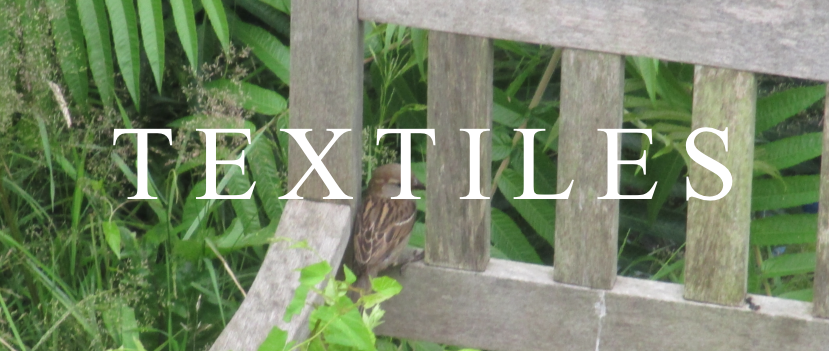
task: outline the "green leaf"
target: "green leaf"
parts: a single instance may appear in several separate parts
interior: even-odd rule
[[[527,58],[529,62],[523,65],[519,65],[516,69],[520,69],[520,73],[515,77],[509,85],[505,93],[508,96],[514,98],[519,89],[523,87],[525,82],[530,75],[536,74],[536,67],[541,63],[540,56],[537,54]]]
[[[351,269],[349,269],[347,265],[343,265],[343,271],[345,279],[343,280],[348,284],[353,284],[357,280],[356,276]]]
[[[165,60],[165,38],[164,23],[161,0],[137,0],[141,31],[144,47],[150,66],[154,76],[158,93],[161,94]]]
[[[363,319],[357,308],[353,308],[353,304],[348,297],[344,296],[335,302],[334,306],[320,306],[311,313],[309,320],[309,326],[328,327],[323,330],[323,338],[328,345],[339,345],[356,348],[358,350],[374,350],[375,336],[363,321]]]
[[[498,182],[499,189],[520,214],[538,234],[547,240],[550,245],[554,245],[555,225],[555,207],[553,202],[545,199],[521,200],[514,199],[522,194],[523,175],[511,169],[507,168],[503,172],[501,177]],[[549,193],[544,191],[541,187],[536,187],[536,193],[541,194]],[[536,176],[535,179],[538,186],[540,177]]]
[[[499,161],[504,159],[508,157],[512,151],[512,138],[504,127],[497,127],[492,130],[492,156],[491,154],[492,161]]]
[[[494,245],[504,253],[512,260],[541,264],[542,262],[538,254],[521,231],[520,229],[510,217],[496,208],[492,208],[491,219],[491,239]]]
[[[262,61],[268,69],[269,69],[286,84],[290,84],[290,49],[267,31],[257,26],[248,24],[239,20],[235,22],[235,27],[234,36],[250,47],[254,55]]]
[[[284,13],[258,0],[235,0],[235,4],[241,7],[249,13],[257,17],[264,24],[263,28],[269,29],[273,29],[277,35],[281,35],[284,37],[290,37],[290,17]],[[231,24],[231,33],[235,35],[234,22],[239,22],[238,19],[234,19],[234,12],[231,12],[227,15]]]
[[[374,293],[364,296],[365,308],[371,308],[381,303],[398,294],[402,291],[402,286],[397,281],[392,278],[383,276],[384,277],[371,278],[371,285]]]
[[[286,345],[288,336],[287,332],[281,329],[277,326],[274,326],[258,349],[258,351],[281,351],[285,350]]]
[[[682,156],[678,153],[670,153],[656,159],[648,159],[647,175],[648,183],[653,183],[650,181],[655,181],[657,187],[651,200],[647,202],[648,221],[652,223],[656,221],[658,215],[669,196],[673,187],[676,183],[685,164]]]
[[[242,221],[246,233],[252,233],[262,228],[259,219],[259,210],[255,200],[252,196],[250,199],[232,199],[231,202],[238,219]],[[247,176],[238,171],[230,180],[227,187],[229,195],[240,195],[245,193],[253,186]],[[259,184],[255,184],[254,189]]]
[[[286,309],[283,317],[283,321],[287,323],[291,321],[293,317],[301,312],[305,305],[305,301],[310,290],[310,287],[306,285],[299,285],[296,290],[293,298]]]
[[[819,189],[820,175],[808,175],[806,176],[797,176],[785,177],[781,180],[777,179],[754,179],[752,186],[752,211],[759,211],[786,208],[817,202],[819,198]]]
[[[631,57],[632,61],[640,74],[645,84],[645,86],[652,104],[656,104],[656,94],[658,87],[657,75],[658,77],[659,60],[645,57]]]
[[[47,4],[51,15],[52,32],[54,36],[57,55],[63,77],[76,104],[80,106],[85,106],[87,102],[89,85],[87,71],[87,63],[86,48],[84,44],[84,37],[75,0],[48,0]]]
[[[140,106],[140,61],[138,31],[135,10],[132,0],[106,0],[109,17],[115,25],[112,28],[112,33],[114,40],[115,51],[121,73],[131,97],[136,106]]]
[[[762,267],[762,277],[767,278],[778,277],[809,273],[815,271],[816,257],[814,252],[805,253],[787,254],[771,258],[764,261]]]
[[[300,286],[296,289],[294,297],[287,308],[282,321],[290,322],[294,315],[300,313],[305,304],[309,291],[324,280],[331,271],[331,267],[327,261],[321,261],[319,262],[300,269]]]
[[[821,155],[822,147],[822,133],[811,133],[797,136],[789,137],[759,146],[755,150],[755,162],[760,161],[778,169],[784,169],[817,157]]]
[[[290,0],[261,0],[261,2],[265,3],[275,8],[280,11],[284,12],[286,14],[290,15],[291,13],[291,4]]]
[[[229,28],[226,14],[221,0],[201,0],[205,11],[225,53],[229,53]]]
[[[415,59],[417,63],[419,72],[421,77],[426,77],[426,71],[424,63],[426,59],[428,51],[428,31],[424,29],[413,28],[411,29],[412,49],[414,53],[413,59]]]
[[[182,239],[187,240],[192,236],[199,227],[201,219],[206,218],[208,213],[217,200],[210,200],[206,201],[199,211],[198,217],[200,221],[195,221],[190,225]],[[219,193],[225,189],[230,180],[236,173],[241,171],[239,167],[233,167],[224,173],[221,180],[216,187],[216,192]],[[263,133],[258,133],[253,136],[251,144],[247,145],[243,151],[245,153],[249,152],[252,146],[256,144]]]
[[[180,40],[191,67],[194,71],[198,69],[198,44],[195,20],[193,5],[191,0],[170,0],[176,29]]]
[[[817,214],[793,214],[791,215],[780,215],[764,218],[756,219],[751,222],[751,228],[750,245],[756,245],[769,246],[816,243],[817,223]]]
[[[300,269],[300,278],[299,280],[301,285],[314,286],[322,282],[331,271],[332,269],[327,261],[321,261],[319,262]]]
[[[49,171],[50,196],[52,209],[54,208],[55,194],[55,181],[53,171],[51,148],[45,124],[43,120],[40,116],[37,116],[37,121],[41,139],[41,143],[43,148],[47,166]]]
[[[204,204],[204,200],[195,199],[198,197],[204,196],[206,192],[206,180],[202,180],[195,184],[187,195],[182,211],[181,223],[184,225],[191,225],[195,221],[205,220],[205,218],[200,218],[199,214]]]
[[[112,46],[110,40],[110,31],[104,7],[103,0],[77,0],[78,9],[87,46],[88,56],[90,63],[90,69],[103,103],[107,106],[111,105],[115,97],[114,88],[114,75],[112,57]]]
[[[115,222],[108,221],[102,223],[102,229],[106,239],[107,243],[111,250],[115,253],[116,257],[121,258],[121,234],[119,229]]]
[[[205,88],[225,94],[241,102],[243,108],[259,113],[270,115],[275,115],[283,111],[287,108],[287,102],[283,97],[275,92],[246,82],[236,83],[226,79],[221,79],[207,83]]]
[[[123,173],[129,182],[130,181],[133,186],[137,186],[137,177],[116,152],[112,152],[111,155],[113,162]],[[143,200],[147,202],[158,217],[160,222],[167,222],[167,214],[161,202],[158,198],[153,199]],[[153,197],[157,197],[157,194],[154,187],[148,184],[148,194]],[[151,183],[151,179],[148,174],[148,179]]]
[[[120,307],[121,319],[120,317],[121,335],[122,343],[125,348],[137,350],[141,347],[140,341],[136,342],[139,337],[139,329],[135,314],[134,309],[123,303]]]
[[[806,109],[824,97],[826,90],[826,86],[822,84],[814,86],[794,88],[776,93],[757,101],[756,113],[755,132],[758,134],[772,127]]]
[[[262,209],[271,221],[278,221],[284,209],[285,200],[279,200],[283,180],[279,176],[275,159],[274,151],[269,140],[264,140],[253,147],[250,154],[246,154],[251,171],[251,177],[256,183],[255,190],[263,205]]]
[[[493,90],[493,106],[492,115],[493,121],[511,128],[517,128],[523,123],[527,110],[525,106],[518,104],[516,100],[511,99],[506,93],[499,89],[495,88]]]

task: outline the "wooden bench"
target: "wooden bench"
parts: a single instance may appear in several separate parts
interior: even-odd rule
[[[428,127],[436,130],[435,146],[427,149],[427,230],[425,262],[411,265],[400,280],[405,290],[385,305],[387,313],[379,334],[494,350],[819,350],[829,348],[829,300],[829,207],[820,205],[814,304],[753,295],[756,311],[745,306],[747,276],[756,90],[753,71],[829,82],[829,9],[822,0],[779,1],[695,0],[673,1],[633,0],[318,0],[292,2],[290,128],[313,128],[308,140],[320,151],[332,137],[324,128],[348,128],[354,132],[345,134],[323,160],[351,201],[324,201],[329,192],[314,173],[298,192],[306,199],[290,201],[275,235],[306,239],[333,265],[339,265],[348,241],[353,211],[360,194],[363,60],[363,20],[429,29]],[[692,128],[728,129],[728,153],[713,134],[700,135],[696,146],[731,170],[734,183],[729,195],[718,201],[691,200],[688,205],[685,285],[617,277],[619,200],[597,200],[606,193],[605,163],[606,143],[598,128],[622,128],[624,65],[623,55],[634,55],[695,64]],[[562,58],[558,189],[575,180],[569,200],[557,201],[554,268],[489,258],[490,228],[490,200],[459,200],[469,192],[469,139],[459,128],[491,128],[493,47],[491,38],[530,42],[565,48]],[[255,350],[274,324],[289,330],[293,339],[307,336],[307,312],[288,326],[280,321],[296,285],[297,270],[316,258],[274,243],[246,300],[211,350]],[[696,164],[689,169],[692,186],[699,193],[712,195],[721,191],[720,178]],[[310,165],[293,140],[290,150],[289,186],[294,186]],[[480,156],[482,193],[489,194],[491,141],[484,136]],[[821,204],[829,200],[829,156],[823,156]],[[829,131],[824,130],[824,155],[829,155]]]

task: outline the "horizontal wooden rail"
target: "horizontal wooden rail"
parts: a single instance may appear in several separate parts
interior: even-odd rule
[[[750,296],[760,309],[754,312],[746,306],[732,307],[692,302],[683,299],[682,285],[622,277],[618,277],[612,291],[598,290],[553,282],[553,267],[492,259],[486,271],[481,273],[426,266],[422,263],[409,265],[402,276],[396,276],[404,286],[402,293],[384,304],[386,311],[384,322],[377,330],[379,334],[494,350],[675,350],[744,350],[748,351],[823,350],[829,343],[829,320],[812,318],[812,303],[759,296]]]
[[[360,0],[359,15],[361,19],[463,34],[638,56],[818,80],[829,81],[829,17],[824,0],[783,1],[761,0],[747,2],[739,0],[711,1],[707,0],[667,1],[639,0],[594,0],[580,1],[558,0],[416,0]]]

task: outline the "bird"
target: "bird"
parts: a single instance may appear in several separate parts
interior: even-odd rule
[[[378,167],[373,172],[367,188],[363,194],[361,204],[355,216],[353,231],[355,236],[353,241],[354,249],[354,273],[359,277],[353,286],[363,293],[371,293],[370,279],[391,265],[399,265],[423,258],[422,251],[402,262],[400,256],[408,244],[409,238],[416,219],[417,211],[415,201],[410,199],[391,199],[400,194],[401,178],[401,168],[399,164],[392,163]],[[411,189],[425,190],[425,185],[413,175],[411,175]]]

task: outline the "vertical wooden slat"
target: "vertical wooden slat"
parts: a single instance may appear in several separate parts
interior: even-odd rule
[[[291,26],[291,69],[290,128],[314,129],[306,135],[318,155],[331,139],[333,134],[325,129],[343,128],[352,130],[342,136],[322,160],[344,193],[354,200],[333,200],[354,207],[359,201],[361,185],[361,157],[363,58],[363,35],[362,26],[357,16],[358,0],[316,0],[294,2],[292,7]],[[309,168],[311,164],[292,138],[289,145],[289,190],[293,188]],[[328,190],[317,173],[313,172],[298,191],[298,195],[308,199],[319,200],[328,195]],[[288,137],[285,133],[279,137]]]
[[[428,116],[427,121],[429,128],[435,128],[435,146],[427,149],[427,213],[426,262],[433,265],[469,270],[483,271],[489,262],[490,233],[490,200],[459,199],[469,194],[470,166],[470,136],[459,129],[491,129],[493,54],[492,40],[488,39],[433,31],[429,38]],[[481,134],[480,169],[481,194],[488,197],[491,180],[491,137],[489,131]]]
[[[557,200],[554,268],[554,279],[559,282],[603,289],[611,289],[616,279],[619,200],[597,198],[607,194],[607,136],[596,129],[618,129],[622,127],[624,84],[624,60],[618,55],[578,50],[565,49],[562,58],[561,106],[557,190],[563,192],[575,180],[568,200]]]
[[[829,318],[829,181],[829,139],[829,123],[826,122],[829,117],[829,99],[825,99],[824,114],[823,148],[821,164],[820,201],[818,218],[818,230],[816,251],[817,260],[813,288],[813,296],[814,312],[815,316],[823,318]],[[829,85],[827,85],[827,93],[829,93]]]
[[[684,298],[691,300],[734,306],[742,304],[746,293],[752,176],[754,147],[755,123],[756,82],[753,73],[697,65],[694,76],[693,113],[692,130],[705,127],[721,130],[728,128],[728,153],[724,148],[722,140],[712,133],[702,133],[696,139],[695,144],[700,151],[722,164],[731,172],[733,182],[730,192],[721,199],[710,202],[691,197],[688,204],[685,285]],[[722,182],[718,176],[696,163],[692,163],[689,173],[690,183],[696,192],[705,196],[714,196],[722,190]]]

